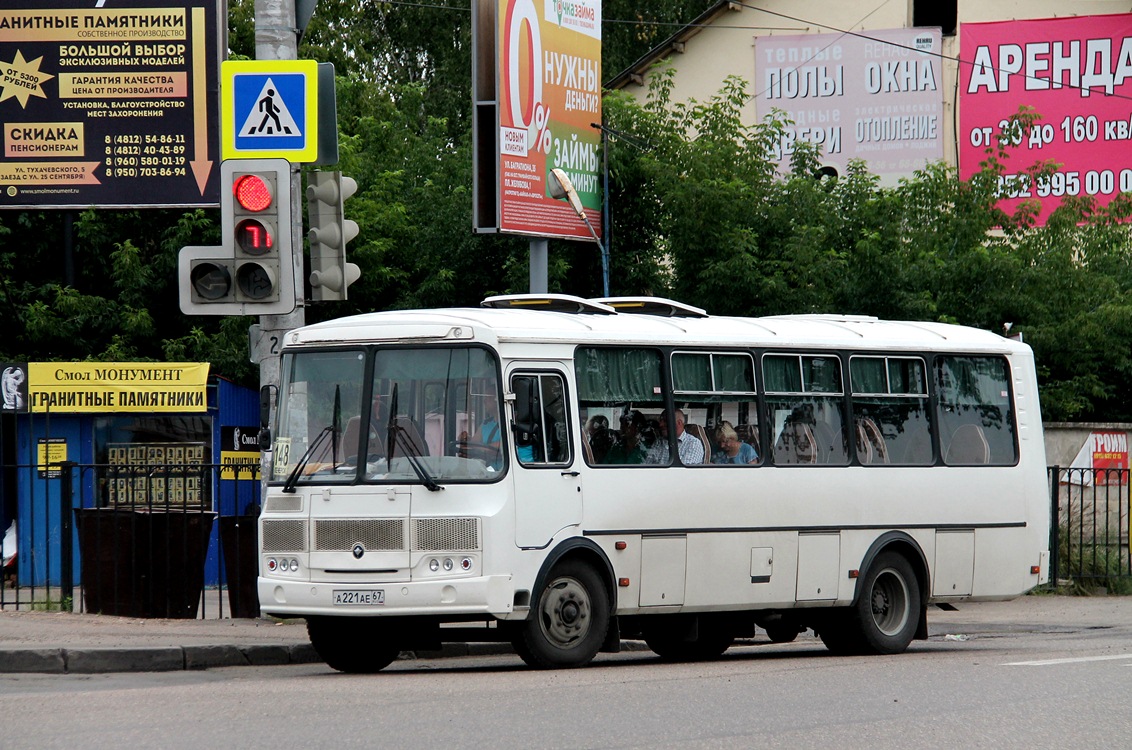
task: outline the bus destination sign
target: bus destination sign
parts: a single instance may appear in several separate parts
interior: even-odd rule
[[[217,114],[221,0],[5,0],[0,15],[0,208],[216,206],[219,188]]]

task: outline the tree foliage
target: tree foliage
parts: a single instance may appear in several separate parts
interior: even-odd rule
[[[705,102],[673,103],[671,70],[656,74],[647,101],[641,105],[617,94],[606,95],[606,121],[621,134],[610,152],[617,193],[613,191],[615,260],[627,248],[634,258],[649,247],[662,247],[673,271],[669,291],[674,297],[720,314],[758,315],[834,311],[900,319],[954,322],[1000,332],[1022,333],[1035,350],[1040,368],[1043,413],[1050,419],[1131,419],[1132,401],[1121,386],[1132,365],[1131,195],[1121,196],[1102,209],[1090,198],[1066,199],[1043,226],[1035,226],[1037,203],[1025,203],[1010,214],[1003,211],[998,199],[1016,172],[1036,180],[1058,166],[1041,162],[1007,170],[1008,164],[1026,157],[1003,141],[988,150],[980,171],[965,181],[944,163],[931,164],[894,188],[882,188],[862,163],[853,163],[843,176],[822,176],[816,152],[800,143],[786,174],[777,174],[770,156],[786,121],[780,112],[751,127],[741,123],[740,110],[748,95],[743,80],[729,78],[718,93]],[[1041,116],[1025,109],[1015,119],[1025,133]],[[622,293],[656,291],[644,285],[616,290]],[[639,233],[636,210],[646,217],[647,230]]]

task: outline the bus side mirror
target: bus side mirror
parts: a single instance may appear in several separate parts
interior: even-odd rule
[[[534,382],[532,378],[522,377],[514,379],[513,383],[516,396],[515,401],[515,418],[513,428],[520,437],[532,435],[536,432],[538,417],[537,401],[533,388]]]
[[[271,446],[271,430],[267,427],[262,427],[259,432],[257,437],[258,441],[258,447],[261,452],[270,450]]]
[[[272,402],[273,402],[272,389],[275,387],[271,385],[265,385],[260,388],[259,395],[259,409],[260,427],[264,429],[269,427],[270,422]]]

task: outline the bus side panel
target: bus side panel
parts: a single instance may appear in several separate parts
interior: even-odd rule
[[[725,603],[731,607],[752,608],[771,608],[792,606],[795,600],[798,553],[798,535],[794,531],[754,533],[693,533],[688,535],[688,544],[686,608],[710,609],[713,604]]]

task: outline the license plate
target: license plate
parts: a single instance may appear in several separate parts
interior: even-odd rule
[[[344,606],[359,605],[380,605],[384,604],[384,590],[333,590],[333,602],[336,606],[340,605]]]

